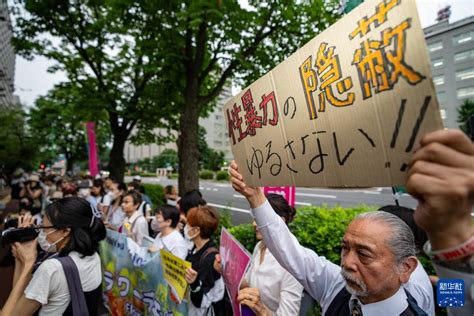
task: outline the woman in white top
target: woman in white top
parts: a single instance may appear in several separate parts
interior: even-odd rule
[[[180,212],[175,206],[167,205],[162,205],[157,208],[155,217],[151,224],[151,228],[158,233],[154,240],[154,245],[150,246],[150,252],[156,252],[163,248],[167,250],[176,256],[182,259],[185,259],[188,253],[188,244],[180,233],[176,228],[180,218]]]
[[[254,220],[253,225],[255,229],[258,242],[254,249],[251,263],[241,287],[238,298],[241,304],[247,305],[253,309],[257,315],[298,315],[302,298],[303,286],[287,271],[280,265],[272,254],[267,249]],[[267,198],[275,211],[287,224],[292,221],[296,211],[287,202],[281,195],[275,194],[268,194]],[[255,301],[260,303],[255,305]]]
[[[102,274],[100,259],[98,252],[99,242],[105,238],[106,234],[105,226],[100,218],[100,213],[85,200],[77,197],[69,197],[57,201],[49,205],[46,209],[44,219],[44,226],[38,227],[39,231],[38,242],[40,246],[44,251],[55,254],[41,264],[31,277],[33,265],[29,264],[18,255],[15,267],[15,277],[28,274],[31,278],[23,294],[15,304],[13,310],[7,312],[3,310],[4,315],[32,315],[39,310],[39,315],[72,315],[72,310],[70,296],[65,274],[62,265],[55,257],[70,256],[78,269],[82,289],[84,293],[90,315],[96,315],[101,292]],[[34,249],[36,243],[28,242],[24,246],[31,246],[31,253],[36,257]],[[28,226],[32,223],[30,217],[21,223],[23,227]]]
[[[110,229],[117,230],[121,227],[125,218],[125,214],[122,208],[122,201],[124,194],[126,191],[126,185],[122,182],[112,182],[111,188],[110,195],[113,196],[111,204],[106,209],[106,227]]]
[[[124,194],[122,202],[122,208],[126,216],[124,220],[121,232],[126,234],[140,246],[141,246],[143,241],[143,237],[149,236],[148,226],[148,222],[141,212],[137,210],[142,201],[141,194],[137,191],[129,191]]]

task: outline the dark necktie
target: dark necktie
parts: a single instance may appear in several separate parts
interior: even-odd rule
[[[353,305],[351,313],[351,316],[360,316],[364,315],[362,313],[361,307],[358,301],[359,300],[353,299]]]

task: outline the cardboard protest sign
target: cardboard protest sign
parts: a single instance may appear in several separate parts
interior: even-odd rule
[[[246,182],[252,185],[292,186],[351,187],[389,186],[404,184],[406,180],[408,165],[416,141],[427,132],[442,128],[442,123],[431,77],[429,59],[414,0],[367,0],[313,39],[267,74],[252,84],[228,102],[224,108],[232,151]]]
[[[295,187],[293,186],[286,186],[288,187],[281,186],[277,187],[271,186],[267,186],[263,187],[263,193],[266,195],[270,193],[279,194],[283,196],[285,198],[289,205],[294,207],[295,203]]]
[[[178,305],[173,296],[165,279],[163,271],[161,267],[161,256],[157,253],[148,261],[139,266],[135,265],[135,260],[131,250],[128,248],[129,244],[125,235],[111,230],[107,230],[107,238],[100,243],[100,253],[104,274],[103,282],[104,302],[108,309],[110,315],[178,315],[182,316],[187,315],[188,310],[188,306],[185,301]]]
[[[165,249],[161,249],[160,253],[162,260],[162,266],[164,273],[165,279],[172,289],[175,295],[178,300],[178,302],[182,302],[187,288],[187,283],[185,279],[185,273],[188,268],[191,268],[191,263],[180,258],[174,255]]]
[[[240,306],[237,300],[238,292],[243,278],[251,259],[251,257],[242,245],[224,228],[222,228],[220,240],[220,247],[219,252],[221,256],[221,261],[223,268],[222,274],[232,305],[233,311],[233,315],[238,316],[243,315]]]

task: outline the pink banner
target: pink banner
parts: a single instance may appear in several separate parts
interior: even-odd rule
[[[239,316],[243,315],[240,306],[238,303],[237,298],[241,283],[247,268],[251,261],[251,257],[241,244],[224,228],[222,228],[220,242],[220,252],[223,269],[222,274],[232,305],[234,316]]]
[[[98,166],[97,148],[96,144],[95,123],[93,122],[87,122],[86,125],[88,141],[89,149],[88,151],[89,155],[89,167],[90,175],[94,177],[99,173]]]
[[[284,187],[286,186],[279,186],[275,187],[271,186],[273,187],[263,187],[263,191],[265,195],[270,193],[279,194],[283,196],[287,201],[289,205],[294,207],[295,203],[295,191],[296,191],[294,186],[290,186]]]

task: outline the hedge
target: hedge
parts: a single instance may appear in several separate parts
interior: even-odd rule
[[[219,181],[229,181],[230,179],[229,173],[226,171],[218,171],[216,174],[216,180]]]
[[[214,172],[210,170],[201,170],[199,173],[199,175],[200,179],[207,180],[212,180],[214,177]]]
[[[156,184],[152,184],[142,183],[142,187],[143,186],[145,190],[145,194],[149,196],[151,200],[154,208],[165,203],[164,193],[164,189],[163,186]]]

